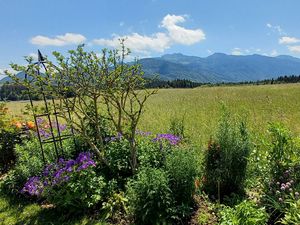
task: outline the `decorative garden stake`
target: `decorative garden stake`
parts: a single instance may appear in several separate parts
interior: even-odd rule
[[[55,104],[54,97],[49,93],[45,93],[45,88],[42,83],[39,88],[40,88],[40,93],[42,96],[45,112],[40,114],[36,112],[33,99],[33,94],[31,88],[27,88],[28,94],[33,115],[35,124],[37,131],[37,135],[40,145],[43,160],[46,165],[46,162],[43,145],[51,143],[54,145],[55,153],[57,160],[64,154],[62,141],[69,138],[74,137],[74,132],[71,126],[71,134],[62,134],[61,129],[59,123],[59,113]],[[38,49],[38,61],[34,63],[36,70],[36,75],[41,76],[45,75],[41,71],[41,69],[47,72],[46,62],[40,51]],[[41,131],[42,131],[39,123],[38,122],[38,118],[46,118],[49,125],[50,135],[42,139]],[[35,82],[34,78],[27,74],[27,70],[25,76],[25,80],[29,82]],[[54,132],[54,128],[55,126],[58,132]],[[54,116],[54,121],[50,118]],[[68,112],[68,113],[70,117],[70,112]]]

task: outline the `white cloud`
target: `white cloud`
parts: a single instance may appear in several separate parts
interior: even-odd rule
[[[169,14],[164,17],[159,26],[159,27],[167,30],[164,32],[158,32],[151,35],[143,35],[136,33],[132,33],[128,35],[114,35],[109,39],[102,38],[93,40],[93,43],[99,45],[117,48],[120,44],[119,39],[126,39],[125,43],[126,47],[130,48],[133,52],[137,53],[141,53],[148,56],[152,52],[163,52],[170,47],[175,44],[190,45],[197,43],[205,39],[205,33],[200,29],[187,29],[176,24],[184,22],[186,16],[182,16],[170,15]]]
[[[205,33],[200,29],[196,29],[194,30],[185,28],[177,25],[178,23],[182,23],[186,21],[184,16],[179,16],[167,14],[163,19],[161,23],[161,27],[163,27],[167,29],[170,38],[176,43],[177,43],[185,45],[190,45],[194,44],[203,40],[205,40]]]
[[[294,53],[300,53],[300,45],[295,45],[297,46],[288,46],[289,51],[293,52]]]
[[[119,24],[120,27],[124,26],[125,24],[122,20]]]
[[[293,37],[284,36],[279,39],[279,44],[292,44],[299,43],[300,41],[300,39]]]
[[[106,46],[116,48],[118,48],[120,44],[120,39],[125,39],[125,43],[126,47],[127,47],[133,51],[139,53],[147,54],[148,51],[162,52],[166,49],[170,47],[170,40],[166,34],[164,33],[157,33],[152,36],[147,36],[141,35],[137,33],[133,33],[133,34],[126,36],[115,36],[111,39],[95,39],[93,42],[98,45]]]
[[[274,32],[276,32],[280,35],[286,35],[286,34],[283,30],[279,25],[273,25],[269,23],[267,23],[266,26],[272,30]]]
[[[234,48],[231,53],[233,55],[243,55],[243,54],[240,48]]]
[[[67,33],[63,35],[58,35],[53,38],[51,38],[46,36],[38,35],[30,39],[30,42],[35,45],[46,46],[61,46],[73,44],[78,44],[83,43],[86,39],[83,35],[79,34],[71,33]]]
[[[277,49],[276,51],[275,49],[271,51],[270,56],[274,57],[278,55]]]

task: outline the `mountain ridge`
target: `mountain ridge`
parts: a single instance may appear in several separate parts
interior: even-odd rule
[[[266,56],[257,54],[249,55],[230,55],[223,53],[215,53],[206,57],[190,56],[179,53],[174,53],[172,54],[165,54],[160,57],[146,58],[140,59],[139,62],[141,64],[146,76],[150,77],[154,75],[159,75],[160,79],[165,80],[186,79],[197,82],[211,83],[224,82],[232,82],[253,81],[276,78],[279,76],[290,75],[300,75],[300,59],[289,55],[281,55],[274,57]],[[0,80],[0,84],[10,80],[10,78],[6,77]],[[17,75],[21,78],[25,75],[20,73]]]

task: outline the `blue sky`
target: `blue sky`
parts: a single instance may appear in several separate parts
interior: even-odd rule
[[[37,49],[40,49],[43,54],[50,55],[53,50],[64,52],[75,47],[81,43],[85,43],[87,50],[99,51],[105,47],[118,47],[118,38],[127,37],[127,46],[133,51],[132,56],[145,57],[151,57],[180,52],[184,54],[204,57],[217,52],[239,55],[258,54],[273,56],[284,54],[300,57],[300,0],[174,0],[60,0],[0,0],[0,75],[4,69],[8,69],[11,62],[24,63],[23,56],[28,55],[36,56]]]

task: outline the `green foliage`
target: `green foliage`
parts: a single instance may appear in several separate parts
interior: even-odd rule
[[[185,139],[186,137],[186,128],[184,119],[185,119],[184,117],[181,119],[175,117],[171,119],[169,130],[169,133],[173,134],[181,138],[181,139]]]
[[[287,200],[288,206],[288,208],[286,209],[284,217],[280,220],[281,223],[287,225],[296,225],[300,224],[300,199],[292,199],[288,201]]]
[[[44,164],[42,160],[40,147],[37,139],[25,142],[21,145],[17,145],[16,148],[17,160],[14,169],[10,171],[7,177],[4,182],[6,190],[13,193],[18,193],[22,187],[29,177],[37,175],[42,171]]]
[[[267,223],[268,219],[268,214],[266,213],[264,208],[258,208],[253,202],[245,200],[239,204],[232,208],[225,206],[222,207],[219,213],[220,215],[220,224],[223,225],[263,225]]]
[[[91,167],[76,173],[71,173],[68,181],[53,187],[49,187],[45,189],[43,195],[47,200],[55,205],[59,208],[67,211],[73,213],[78,212],[78,210],[84,210],[90,208],[94,206],[98,203],[104,201],[109,194],[110,191],[114,189],[115,186],[114,181],[108,182],[104,179],[104,177],[98,174],[93,170],[95,169]]]
[[[168,154],[166,160],[165,165],[165,169],[168,175],[169,179],[169,183],[172,193],[176,205],[191,205],[193,199],[192,196],[195,191],[195,180],[198,175],[199,177],[199,163],[198,156],[194,149],[176,148]]]
[[[127,188],[127,197],[129,200],[129,209],[134,217],[137,224],[161,224],[167,221],[170,208],[172,204],[172,196],[171,191],[168,185],[168,178],[166,173],[160,169],[150,168],[146,168],[138,172],[135,179],[129,180]]]
[[[269,212],[271,213],[271,221],[276,222],[287,213],[287,209],[295,203],[294,195],[299,196],[300,188],[300,175],[299,154],[300,150],[298,142],[298,139],[293,137],[290,131],[280,124],[271,124],[269,131],[270,131],[272,139],[269,148],[269,157],[270,173],[268,182],[265,182],[265,186],[263,200],[265,203]]]
[[[140,167],[145,167],[160,168],[164,165],[166,156],[170,149],[166,148],[163,148],[163,146],[159,144],[161,143],[153,142],[150,138],[144,137],[142,137],[138,139],[137,149],[138,151],[138,163]]]
[[[15,152],[15,146],[17,143],[21,143],[21,139],[19,131],[15,130],[5,130],[0,128],[0,174],[3,172],[7,171],[15,162],[16,157]]]
[[[15,162],[16,157],[14,149],[16,144],[21,142],[21,137],[20,130],[13,128],[11,123],[10,122],[8,114],[8,109],[4,103],[0,103],[0,174],[7,171]]]
[[[207,193],[215,197],[221,198],[225,195],[229,195],[233,192],[237,193],[243,191],[243,186],[246,176],[246,172],[248,159],[251,149],[249,138],[245,123],[243,121],[238,125],[230,120],[229,112],[225,112],[220,122],[218,131],[215,139],[211,139],[205,152],[205,167],[204,188]]]
[[[128,199],[124,197],[124,193],[113,193],[106,201],[102,203],[101,213],[101,217],[106,220],[110,218],[114,219],[115,218],[119,216],[119,215],[123,213],[126,214],[128,213],[127,207]]]
[[[132,171],[130,163],[130,155],[129,144],[127,140],[123,138],[119,137],[112,137],[116,139],[114,140],[109,141],[106,145],[105,157],[107,161],[107,165],[109,169],[109,174],[110,172],[111,176],[124,182],[124,180],[123,179],[128,177],[128,176],[132,175]]]
[[[16,145],[16,150],[15,148],[17,158],[15,166],[8,174],[8,175],[4,181],[4,187],[8,192],[13,193],[18,193],[22,187],[29,177],[36,176],[40,174],[44,166],[44,161],[43,163],[41,152],[40,145],[37,138],[29,140],[22,143],[22,145]],[[66,158],[71,158],[76,152],[73,140],[69,139],[63,142],[64,152]],[[44,146],[45,158],[46,161],[51,162],[55,161],[56,158],[53,144],[49,144]]]

